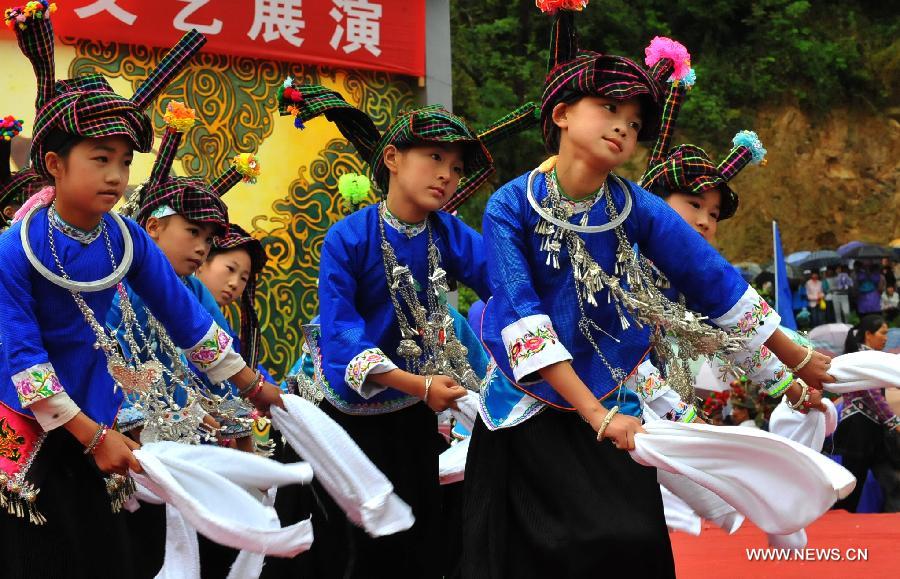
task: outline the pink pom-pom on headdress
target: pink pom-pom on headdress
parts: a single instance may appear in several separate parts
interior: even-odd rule
[[[16,212],[13,219],[13,223],[20,221],[27,215],[30,210],[36,206],[48,206],[54,201],[56,194],[55,187],[51,186],[46,186],[31,196]]]
[[[559,10],[581,11],[588,4],[588,0],[536,0],[535,3],[538,8],[544,13],[548,13],[552,14]]]
[[[645,50],[645,65],[652,68],[656,63],[665,58],[672,60],[675,67],[673,75],[669,80],[675,79],[680,81],[689,74],[691,58],[690,54],[685,46],[678,42],[669,38],[657,36],[653,38],[650,44]]]

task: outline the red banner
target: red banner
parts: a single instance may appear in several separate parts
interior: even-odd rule
[[[55,31],[62,36],[145,46],[170,47],[185,31],[195,28],[208,37],[204,51],[291,62],[299,62],[343,68],[373,69],[414,76],[425,76],[425,0],[60,0],[54,18]]]

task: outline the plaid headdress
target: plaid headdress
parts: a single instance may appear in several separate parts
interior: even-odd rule
[[[0,118],[0,210],[11,204],[22,205],[33,194],[46,185],[45,180],[29,169],[24,169],[17,172],[10,172],[11,140],[20,133],[24,122],[11,116]],[[4,220],[0,215],[0,224]]]
[[[664,159],[650,167],[641,180],[641,186],[648,190],[657,194],[679,192],[697,195],[717,187],[721,193],[719,221],[733,217],[738,207],[739,199],[728,183],[738,172],[750,163],[758,164],[763,163],[766,151],[755,132],[749,131],[741,131],[733,138],[733,148],[719,164],[714,163],[703,149],[695,145],[685,144],[671,149]]]
[[[454,203],[457,198],[465,199],[489,177],[493,170],[493,161],[481,137],[464,120],[448,111],[440,105],[432,105],[400,113],[382,136],[369,116],[348,103],[339,93],[318,85],[302,85],[294,83],[289,77],[279,91],[279,104],[282,115],[293,114],[296,126],[303,129],[303,122],[321,115],[336,124],[344,137],[353,143],[363,160],[369,164],[372,179],[383,195],[388,191],[389,175],[383,161],[384,150],[389,144],[400,147],[424,143],[460,143],[464,148],[465,177],[458,186],[455,196],[447,204]],[[488,142],[494,142],[535,123],[535,105],[523,106],[492,125],[484,132]]]
[[[137,151],[148,152],[152,146],[153,134],[151,121],[143,111],[185,66],[189,60],[206,43],[206,38],[195,30],[188,32],[164,57],[129,100],[113,92],[107,81],[101,75],[90,75],[79,78],[54,82],[53,39],[52,23],[49,17],[55,6],[46,2],[29,2],[25,6],[6,10],[5,20],[16,33],[20,47],[31,61],[38,79],[37,111],[31,153],[32,166],[38,174],[49,177],[44,160],[47,151],[73,137],[97,138],[118,135],[127,137]]]
[[[251,260],[251,270],[249,278],[242,295],[240,308],[241,322],[240,335],[242,356],[249,367],[255,368],[259,359],[261,343],[260,325],[255,307],[255,299],[258,277],[266,265],[268,259],[261,243],[237,224],[231,223],[227,235],[217,238],[214,243],[214,251],[222,252],[240,248],[244,249],[249,253]]]
[[[578,12],[587,4],[587,0],[538,0],[537,5],[544,13],[555,13],[555,18],[551,33],[550,54],[541,107],[542,130],[546,146],[551,150],[558,149],[558,131],[552,119],[553,108],[559,103],[572,101],[582,96],[596,96],[619,100],[638,98],[642,105],[642,126],[637,139],[644,141],[655,138],[658,132],[662,105],[662,82],[674,72],[679,79],[689,71],[689,55],[682,45],[668,39],[662,39],[667,50],[659,53],[648,71],[628,58],[578,49],[573,10]]]
[[[167,127],[163,135],[149,179],[136,189],[121,213],[132,216],[144,227],[151,216],[163,217],[177,213],[190,221],[214,224],[223,234],[228,228],[228,211],[221,197],[241,180],[254,183],[260,167],[252,154],[237,155],[232,161],[232,166],[209,184],[197,177],[171,177],[171,169],[184,132],[195,124],[195,112],[180,102],[169,102],[164,117]]]

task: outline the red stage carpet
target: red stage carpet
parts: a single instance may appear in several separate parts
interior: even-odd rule
[[[900,577],[900,514],[851,514],[844,511],[830,511],[806,530],[809,541],[804,561],[791,553],[792,560],[773,561],[775,553],[767,553],[771,560],[749,560],[748,550],[767,548],[767,541],[764,533],[747,520],[733,536],[706,522],[700,536],[695,537],[681,532],[671,534],[678,578],[684,579],[722,577],[794,578],[813,579],[887,578],[894,579]]]

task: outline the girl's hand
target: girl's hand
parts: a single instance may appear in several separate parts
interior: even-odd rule
[[[452,378],[442,375],[434,375],[428,393],[426,403],[434,412],[442,412],[448,408],[457,409],[456,400],[466,395],[466,390],[455,382]]]
[[[822,402],[823,391],[810,387],[808,390],[809,400],[803,403],[803,407],[799,411],[806,414],[809,410],[817,410],[825,413],[826,408]],[[792,404],[796,404],[799,400],[802,393],[802,388],[798,382],[793,382],[786,393],[788,399]]]
[[[281,396],[282,392],[279,387],[268,382],[263,382],[258,393],[246,399],[251,403],[262,413],[269,417],[270,415],[270,407],[274,405],[284,409],[284,405]]]
[[[637,433],[646,433],[642,426],[640,420],[632,416],[617,413],[612,419],[604,432],[603,440],[610,440],[617,449],[630,451],[634,449],[634,435]],[[595,429],[599,428],[599,423]]]
[[[831,363],[831,359],[826,355],[813,350],[811,359],[796,375],[807,383],[811,389],[822,390],[825,383],[831,383],[837,380],[828,373]]]
[[[138,473],[143,473],[142,468],[132,451],[140,448],[140,444],[114,430],[110,429],[102,443],[96,447],[93,453],[93,457],[98,468],[106,474],[116,474],[127,476],[129,470]]]

